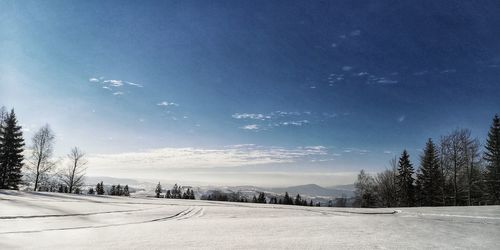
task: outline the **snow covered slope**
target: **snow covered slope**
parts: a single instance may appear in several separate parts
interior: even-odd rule
[[[226,249],[370,249],[379,248],[402,249],[444,248],[497,249],[500,244],[500,207],[402,208],[396,213],[391,209],[364,209],[291,206],[183,200],[126,198],[122,197],[72,195],[52,193],[31,193],[11,191],[0,191],[0,249]]]

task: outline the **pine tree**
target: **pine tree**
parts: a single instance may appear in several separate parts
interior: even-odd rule
[[[300,194],[297,194],[296,199],[295,197],[294,205],[302,205],[302,200]]]
[[[493,204],[500,204],[500,117],[497,115],[495,115],[494,119],[489,131],[485,147],[484,159],[487,165],[486,164],[487,171],[486,175],[488,186],[490,199]]]
[[[123,190],[123,195],[126,196],[130,196],[129,188],[128,185],[125,185],[124,189]]]
[[[313,200],[311,198],[309,205],[309,206],[313,206]]]
[[[191,192],[189,198],[194,200],[195,198],[194,190],[191,190]]]
[[[268,202],[266,202],[265,193],[261,192],[260,192],[257,200],[258,203],[264,203],[264,204]]]
[[[436,206],[443,205],[442,201],[443,192],[442,188],[444,179],[442,172],[439,165],[439,158],[437,149],[435,145],[431,139],[429,139],[425,147],[421,160],[420,172],[417,176],[418,180],[417,180],[419,188],[421,192],[421,199],[422,205],[427,206]]]
[[[162,188],[160,182],[159,182],[156,187],[155,192],[156,194],[156,198],[159,198],[161,193],[162,193]]]
[[[397,195],[399,206],[414,206],[415,203],[414,177],[413,179],[414,170],[409,158],[409,155],[406,150],[404,150],[399,160],[398,166],[397,187]]]
[[[103,182],[101,180],[101,182],[97,184],[96,193],[99,195],[103,195],[105,194]]]
[[[0,189],[18,189],[18,186],[21,182],[21,169],[23,166],[23,153],[24,141],[22,135],[21,126],[18,125],[18,122],[13,109],[12,109],[10,114],[5,118],[3,127],[0,127]]]
[[[95,193],[93,188],[90,188],[88,191],[89,196],[90,195],[93,195]]]
[[[254,194],[252,200],[253,203],[257,203],[258,201],[257,202],[257,198]]]
[[[122,196],[123,195],[123,191],[120,184],[118,184],[116,188],[116,195],[118,196]]]
[[[114,185],[112,185],[110,191],[109,190],[109,195],[113,195],[112,196],[116,195],[116,186]]]

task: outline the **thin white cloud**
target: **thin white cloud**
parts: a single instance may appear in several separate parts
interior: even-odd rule
[[[126,81],[127,84],[133,86],[141,88],[143,87],[143,85],[131,82]]]
[[[399,82],[397,80],[393,80],[382,78],[378,80],[377,79],[377,83],[382,84],[395,84]]]
[[[99,82],[99,79],[95,78],[91,78],[90,77],[89,82]]]
[[[386,150],[382,152],[385,154],[393,154],[393,152],[389,150]]]
[[[246,125],[239,128],[246,130],[259,130],[260,128],[260,126],[256,124],[249,124],[251,125]]]
[[[271,115],[258,114],[248,113],[237,113],[232,115],[232,117],[236,119],[247,119],[262,120],[272,119]]]
[[[179,106],[179,104],[173,102],[163,101],[159,103],[157,103],[157,106],[165,106],[163,107],[172,106]]]
[[[446,70],[442,70],[441,73],[456,73],[456,69],[444,69]]]
[[[399,117],[398,117],[397,121],[400,123],[404,121],[406,118],[406,117],[407,116],[403,115]]]
[[[287,121],[276,123],[275,122],[274,126],[302,126],[310,123],[310,121],[308,120],[299,120],[297,121]]]
[[[369,153],[370,153],[370,151],[365,149],[353,148],[346,148],[342,151],[345,153],[355,153],[361,155],[365,155]]]
[[[117,96],[125,94],[123,92],[119,91],[118,92],[114,92],[113,95]]]
[[[350,32],[350,36],[359,36],[361,33],[361,31],[359,30],[354,30]]]
[[[353,69],[353,67],[351,66],[346,66],[348,65],[342,67],[343,72],[344,71],[349,71]]]
[[[200,168],[233,167],[268,164],[291,163],[314,156],[327,155],[326,148],[320,146],[297,148],[267,147],[261,147],[253,145],[247,146],[241,145],[237,147],[229,147],[208,149],[204,148],[167,148],[155,149],[142,152],[132,152],[116,154],[101,154],[89,156],[89,162],[94,166],[104,168],[122,168],[129,169],[154,168],[158,169],[187,168]]]
[[[104,80],[103,83],[109,84],[109,86],[115,87],[119,87],[123,86],[123,81],[121,80]]]

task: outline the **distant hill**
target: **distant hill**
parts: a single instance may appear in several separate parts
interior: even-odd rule
[[[341,186],[340,188],[334,187],[324,187],[314,184],[306,184],[308,185],[303,185],[287,187],[283,188],[270,188],[266,190],[276,193],[283,193],[287,192],[291,195],[299,194],[311,197],[323,196],[324,197],[341,197],[344,193],[348,197],[353,196],[353,189],[346,187],[349,185]]]

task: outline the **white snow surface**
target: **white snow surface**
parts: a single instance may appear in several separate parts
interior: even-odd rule
[[[500,249],[500,206],[476,207],[460,207],[376,209],[309,207],[261,204],[166,199],[76,195],[53,193],[38,193],[14,191],[0,191],[0,249],[431,249]]]

